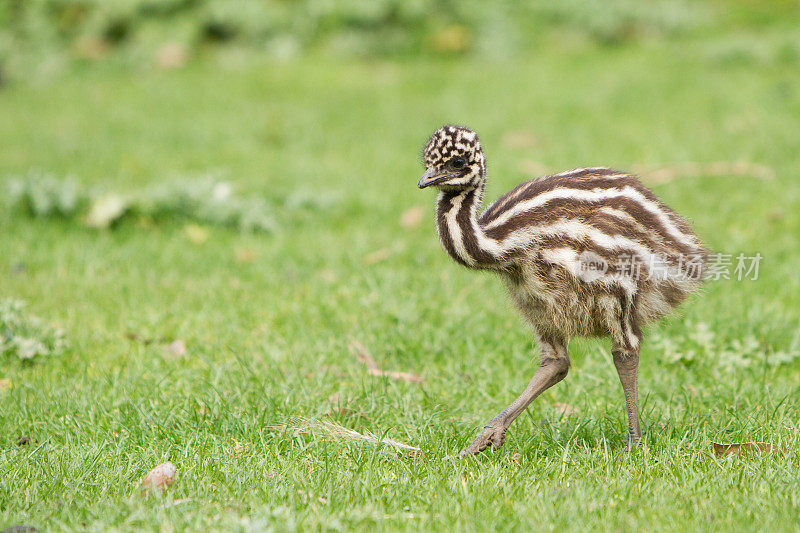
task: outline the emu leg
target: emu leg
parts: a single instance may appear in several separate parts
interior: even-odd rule
[[[503,445],[506,431],[514,420],[526,409],[533,400],[543,392],[563,379],[568,373],[570,362],[565,345],[561,344],[557,346],[549,345],[542,345],[543,354],[540,366],[521,395],[499,414],[487,423],[480,435],[468,446],[461,450],[460,456],[474,455],[481,452],[490,446],[492,450],[498,449]]]
[[[613,359],[616,368],[623,388],[628,419],[628,446],[633,447],[641,444],[641,435],[638,411],[638,370],[639,354],[638,350],[631,352],[626,352],[616,349],[612,351]]]

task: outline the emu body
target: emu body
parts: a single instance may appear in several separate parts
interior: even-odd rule
[[[687,222],[663,203],[632,175],[605,168],[576,169],[522,183],[480,212],[486,180],[486,161],[476,133],[466,128],[447,125],[435,132],[424,149],[425,172],[418,187],[438,186],[436,222],[442,246],[453,260],[468,268],[494,271],[502,277],[516,306],[533,329],[540,352],[540,365],[524,392],[489,423],[475,441],[461,451],[462,455],[478,453],[489,447],[500,448],[511,423],[540,393],[562,380],[569,371],[568,339],[577,336],[610,336],[613,360],[622,384],[629,424],[628,436],[631,446],[642,441],[637,409],[638,389],[638,360],[643,326],[669,313],[701,285],[707,253]]]

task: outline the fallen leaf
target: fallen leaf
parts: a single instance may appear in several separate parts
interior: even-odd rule
[[[387,248],[383,248],[365,255],[362,260],[364,265],[371,265],[385,260],[390,257],[391,251]]]
[[[155,54],[155,60],[157,65],[162,68],[167,69],[177,68],[182,66],[186,63],[187,57],[187,49],[183,44],[177,43],[167,43],[159,48]]]
[[[171,342],[170,339],[163,337],[147,337],[135,332],[129,331],[125,335],[129,340],[147,345],[151,344],[155,342],[161,343],[166,342]]]
[[[712,442],[713,448],[716,455],[723,456],[738,453],[777,453],[781,450],[773,444],[763,442],[727,443],[718,443]]]
[[[173,341],[165,346],[164,349],[167,354],[177,357],[181,357],[185,355],[187,350],[185,344],[182,340],[178,339]]]
[[[452,24],[435,33],[432,38],[431,45],[435,51],[443,53],[460,53],[466,51],[470,44],[471,40],[471,35],[469,29],[465,26],[458,24]]]
[[[141,493],[145,494],[149,492],[161,491],[166,489],[173,484],[175,480],[176,468],[171,462],[164,462],[153,468],[143,479],[141,483]]]
[[[511,131],[502,136],[501,143],[510,148],[532,148],[536,146],[539,141],[536,135],[532,131],[523,129],[521,130]]]
[[[241,263],[249,263],[255,260],[255,253],[252,249],[248,248],[237,248],[235,252],[235,256],[237,261]]]
[[[108,43],[103,39],[95,37],[83,36],[75,40],[73,48],[77,57],[84,59],[89,59],[94,60],[102,58],[108,52]]]
[[[122,197],[118,195],[106,195],[94,199],[84,220],[84,224],[89,227],[102,229],[108,227],[124,215],[128,208],[128,202]]]
[[[420,206],[415,206],[408,209],[402,213],[400,220],[401,226],[405,228],[412,228],[418,226],[422,221],[424,217],[424,209]]]
[[[192,243],[197,244],[202,244],[208,239],[209,235],[208,229],[202,226],[195,224],[186,224],[183,229],[186,236]]]

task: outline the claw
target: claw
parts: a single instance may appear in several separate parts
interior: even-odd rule
[[[461,458],[471,455],[475,455],[484,451],[486,448],[491,447],[491,451],[495,451],[503,445],[507,428],[499,427],[486,426],[478,437],[468,446],[462,449],[460,453]]]

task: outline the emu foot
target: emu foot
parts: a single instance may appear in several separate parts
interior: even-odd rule
[[[635,437],[628,435],[626,447],[627,451],[631,451],[635,449],[639,449],[643,447],[643,442],[641,437]]]
[[[460,456],[465,457],[471,455],[475,455],[485,450],[486,448],[491,446],[491,451],[495,451],[503,445],[505,438],[505,434],[507,429],[501,426],[491,426],[487,425],[476,439],[468,446],[461,450]]]

